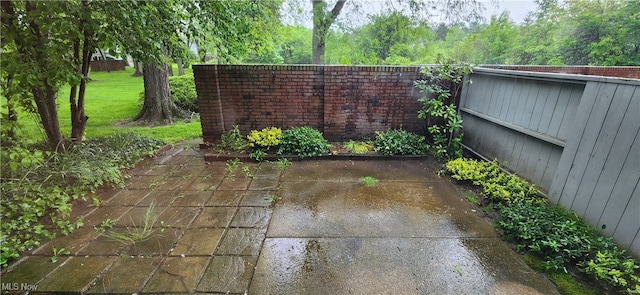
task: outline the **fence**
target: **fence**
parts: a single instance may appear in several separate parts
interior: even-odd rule
[[[476,68],[469,78],[474,82],[464,86],[459,110],[463,116],[465,137],[463,142],[469,149],[486,158],[499,160],[509,169],[539,185],[542,190],[548,193],[548,199],[572,210],[596,227],[605,226],[604,232],[614,238],[636,256],[640,256],[640,80],[559,74],[523,72],[481,68]]]
[[[419,94],[412,83],[420,77],[420,67],[365,66],[277,65],[194,65],[193,70],[195,78],[204,142],[218,142],[222,133],[236,125],[246,134],[251,130],[272,126],[284,128],[300,126],[310,126],[321,131],[328,140],[337,141],[349,139],[359,139],[365,136],[373,137],[377,131],[400,127],[416,133],[424,133],[426,129],[424,121],[416,117],[421,104],[416,101]]]
[[[640,79],[640,67],[636,66],[561,66],[539,65],[482,65],[482,67],[498,69],[524,71],[558,73],[568,74],[591,75],[603,76],[620,77]]]

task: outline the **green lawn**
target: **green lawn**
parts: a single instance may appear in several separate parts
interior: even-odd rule
[[[170,143],[182,140],[201,137],[201,126],[198,120],[188,123],[181,122],[170,125],[153,127],[135,126],[122,126],[122,122],[132,118],[137,114],[141,107],[140,102],[140,93],[143,89],[143,77],[131,77],[134,68],[128,68],[124,71],[108,72],[92,72],[90,76],[92,80],[88,85],[86,92],[85,113],[89,118],[86,129],[85,137],[98,137],[123,132],[134,132],[150,137],[162,139]],[[70,122],[69,97],[69,87],[64,87],[58,95],[58,111],[61,131],[64,137],[69,137],[71,128]],[[37,126],[36,120],[37,116],[24,113],[19,113],[19,120],[22,126],[20,133],[25,135],[28,139],[39,141],[44,139],[44,134]],[[190,73],[190,68],[184,70]]]

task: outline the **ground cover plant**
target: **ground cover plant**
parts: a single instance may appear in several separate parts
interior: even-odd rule
[[[2,245],[0,250],[0,265],[6,266],[10,260],[18,258],[22,251],[35,248],[48,239],[52,239],[59,233],[66,235],[83,224],[81,219],[71,220],[72,203],[80,198],[90,200],[90,193],[105,185],[123,185],[127,176],[122,171],[133,166],[137,162],[144,158],[155,154],[165,143],[160,140],[147,138],[133,133],[123,133],[104,137],[86,139],[81,145],[71,146],[66,152],[50,152],[39,150],[31,145],[23,145],[19,143],[3,147],[0,151],[1,168],[0,199],[0,241]],[[53,227],[44,226],[51,223]]]
[[[454,179],[467,182],[480,187],[483,197],[497,208],[498,216],[495,220],[496,227],[503,237],[512,243],[518,251],[529,253],[539,258],[544,269],[553,272],[567,272],[567,268],[574,268],[592,278],[624,294],[640,294],[640,265],[615,244],[612,238],[605,237],[595,228],[589,225],[574,213],[556,205],[550,205],[547,200],[534,193],[535,187],[517,176],[508,174],[500,169],[498,163],[459,158],[446,163],[446,168]]]
[[[421,155],[426,153],[427,146],[425,141],[425,137],[407,131],[402,129],[391,129],[383,132],[377,131],[374,143],[374,151],[384,155]]]

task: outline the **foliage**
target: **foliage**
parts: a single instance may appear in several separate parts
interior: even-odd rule
[[[267,127],[259,131],[253,129],[247,137],[248,138],[249,146],[259,148],[269,149],[278,146],[280,143],[282,135],[282,129],[275,127]]]
[[[162,145],[162,141],[145,138],[132,134],[126,133],[107,137],[90,139],[80,145],[74,146],[65,153],[44,152],[33,147],[22,146],[17,144],[0,150],[1,170],[0,197],[0,240],[1,244],[0,265],[6,266],[9,260],[18,258],[20,252],[37,247],[45,239],[53,239],[58,231],[65,235],[82,225],[82,220],[71,220],[70,215],[73,201],[104,185],[122,185],[126,177],[121,171],[146,157],[154,154]],[[44,226],[51,223],[53,227]]]
[[[569,272],[548,269],[540,259],[531,254],[523,254],[523,260],[532,268],[536,271],[545,274],[548,279],[555,285],[560,294],[567,295],[595,295],[602,294],[602,291],[592,286],[584,286]]]
[[[226,162],[225,170],[227,173],[226,178],[234,179],[236,175],[235,174],[236,169],[240,166],[241,162],[242,163],[240,159],[236,158],[234,159],[228,159]]]
[[[597,252],[595,257],[587,262],[582,264],[585,266],[585,272],[592,275],[596,278],[604,281],[616,287],[621,289],[628,294],[636,294],[640,293],[640,274],[637,272],[640,267],[636,261],[630,257],[624,255],[624,251],[618,251],[614,250],[606,250]]]
[[[379,180],[375,178],[370,176],[366,176],[361,178],[360,177],[360,181],[366,185],[368,187],[372,187],[376,185],[378,181]]]
[[[451,173],[451,177],[457,180],[468,181],[483,188],[483,195],[494,202],[509,204],[528,200],[538,203],[545,203],[546,199],[540,198],[536,187],[514,174],[508,174],[502,171],[496,161],[490,162],[478,161],[471,159],[459,158],[446,163],[447,170]]]
[[[355,141],[351,140],[343,144],[344,148],[348,151],[355,154],[365,154],[373,150],[373,143],[369,141]]]
[[[568,211],[559,206],[551,206],[545,199],[538,197],[534,186],[514,175],[508,175],[502,171],[496,162],[480,162],[473,160],[460,158],[447,162],[446,167],[454,179],[470,182],[483,187],[483,195],[496,204],[500,215],[495,221],[496,227],[505,238],[513,243],[517,250],[529,252],[541,258],[545,268],[554,271],[565,271],[568,265],[577,265],[581,271],[618,289],[624,293],[632,294],[640,290],[639,267],[637,263],[615,244],[612,238],[606,238],[596,229],[577,216],[574,212]]]
[[[320,156],[329,153],[329,144],[320,131],[308,126],[301,127],[294,127],[286,130],[282,133],[282,137],[277,152],[279,154],[292,155],[296,155],[302,158],[307,157]]]
[[[424,136],[421,136],[402,129],[394,129],[381,132],[377,130],[374,142],[374,151],[384,155],[421,155],[425,153],[427,148]]]
[[[427,129],[430,135],[431,143],[428,148],[436,157],[445,159],[462,157],[462,152],[461,141],[463,136],[461,131],[462,127],[462,118],[457,112],[457,106],[462,88],[464,76],[471,73],[471,65],[450,59],[438,59],[438,66],[424,68],[420,71],[425,79],[419,80],[414,83],[417,88],[426,95],[418,99],[422,106],[418,114],[419,118],[426,119]]]
[[[226,151],[238,152],[242,151],[247,148],[249,144],[246,139],[242,135],[239,129],[238,125],[234,125],[232,129],[229,130],[221,135],[221,142],[218,146],[219,150]]]
[[[275,166],[277,169],[284,170],[291,165],[291,161],[289,159],[285,158],[280,158],[275,162]]]
[[[173,76],[169,77],[169,82],[172,98],[175,104],[179,107],[185,110],[196,113],[198,112],[197,94],[193,75],[184,75],[180,76]]]

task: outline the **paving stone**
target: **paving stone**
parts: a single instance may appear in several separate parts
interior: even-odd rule
[[[171,204],[172,207],[201,207],[205,205],[211,198],[214,192],[208,191],[187,191],[183,192],[176,197]]]
[[[156,185],[155,189],[162,190],[184,190],[194,180],[196,176],[189,175],[185,175],[183,176],[177,176],[169,177],[165,178],[163,182],[157,186]]]
[[[173,165],[153,165],[143,174],[147,175],[151,175],[164,176],[170,174],[174,169],[175,171],[175,166]]]
[[[126,229],[118,228],[116,229],[107,229],[105,233],[103,233],[91,242],[88,246],[83,249],[79,251],[78,255],[101,256],[118,255],[125,246],[123,243],[116,240],[108,236],[108,233],[113,230],[122,232]]]
[[[184,187],[185,190],[194,191],[211,191],[215,190],[220,183],[224,177],[223,175],[217,175],[215,176],[195,176],[190,184]]]
[[[39,255],[50,256],[54,255],[53,249],[64,249],[69,251],[70,255],[74,255],[87,246],[96,238],[100,235],[93,227],[82,227],[75,230],[70,235],[63,235],[59,234],[59,236],[34,252],[35,255]]]
[[[144,258],[124,256],[115,258],[115,262],[87,293],[91,294],[118,293],[126,293],[131,294],[139,292],[142,288],[144,283],[149,279],[153,272],[162,261],[162,257],[144,257]]]
[[[124,214],[132,208],[127,206],[109,206],[107,207],[102,207],[98,208],[86,217],[83,220],[84,225],[89,227],[98,226],[105,220],[117,220]]]
[[[202,211],[194,221],[190,227],[192,228],[213,227],[225,227],[229,224],[235,213],[236,208],[232,207],[205,207]]]
[[[212,198],[206,203],[206,206],[237,206],[243,198],[245,191],[228,191],[216,190],[213,194]]]
[[[178,242],[174,249],[169,254],[179,256],[184,255],[188,256],[193,255],[204,255],[206,256],[213,255],[214,251],[220,242],[224,231],[222,228],[193,228],[185,231],[185,232]]]
[[[256,264],[257,257],[253,256],[214,256],[210,264],[204,273],[196,289],[197,292],[218,293],[222,293],[226,294],[231,293],[245,294],[248,289],[250,280],[253,274],[254,268]]]
[[[153,230],[150,237],[144,241],[138,242],[132,245],[125,254],[137,256],[145,256],[168,255],[171,250],[177,245],[178,239],[182,234],[182,230],[170,228],[164,229],[157,228]]]
[[[50,276],[38,284],[38,291],[44,292],[49,291],[54,291],[60,293],[83,292],[87,290],[95,280],[95,279],[104,269],[110,265],[115,258],[113,257],[71,257],[59,268],[54,271]]]
[[[134,207],[122,216],[116,225],[118,227],[144,227],[146,223],[152,223],[150,225],[153,227],[161,227],[162,225],[158,219],[159,217],[167,207]],[[148,212],[150,215],[149,219],[146,218]],[[147,211],[152,210],[149,212]]]
[[[277,195],[277,191],[247,191],[241,201],[240,206],[256,206],[267,207],[272,205],[273,201],[271,200],[272,196]]]
[[[197,284],[204,270],[209,263],[212,257],[169,257],[164,262],[143,290],[144,293],[159,293],[180,292],[189,293],[195,290]]]
[[[277,189],[279,184],[279,179],[277,178],[273,178],[275,179],[254,179],[251,183],[248,189],[251,190],[273,190]]]
[[[160,222],[163,227],[174,227],[183,228],[189,225],[196,215],[200,212],[200,208],[196,207],[172,207],[167,208],[158,218],[158,222]]]
[[[251,178],[241,178],[237,177],[235,178],[225,178],[220,184],[217,188],[219,190],[246,190],[252,180]]]
[[[206,166],[201,173],[200,176],[205,177],[224,177],[226,174],[226,163],[224,162],[212,162],[207,165]]]
[[[276,164],[274,163],[266,163],[264,162],[260,164],[259,169],[255,174],[255,179],[275,179],[279,178],[282,173],[283,170],[276,168]]]
[[[155,207],[165,207],[172,203],[176,198],[182,194],[181,192],[177,191],[173,191],[156,189],[150,192],[143,200],[139,202],[136,206],[149,206],[153,203]]]
[[[218,249],[215,254],[220,255],[241,255],[256,256],[259,254],[265,235],[266,229],[235,228],[234,228],[230,228],[225,235]]]
[[[240,207],[234,217],[232,221],[230,226],[233,227],[261,228],[265,228],[268,226],[271,216],[273,210],[269,208],[263,207]]]
[[[180,167],[175,176],[179,176],[190,175],[197,176],[201,173],[202,173],[206,166],[202,161],[203,160],[199,159],[198,158],[199,162],[198,164],[190,164],[186,163],[180,166]]]
[[[110,200],[106,204],[106,206],[134,206],[146,197],[153,190],[149,189],[142,189],[138,190],[122,190],[118,193]]]
[[[22,261],[13,268],[2,274],[0,281],[4,284],[20,284],[34,285],[41,281],[45,276],[65,262],[70,257],[60,257],[56,262],[52,262],[50,257],[36,256],[31,256]]]
[[[155,176],[157,175],[143,175],[145,176],[140,176],[134,177],[130,180],[127,186],[128,189],[148,189],[153,188],[163,182],[165,177],[161,175]]]

